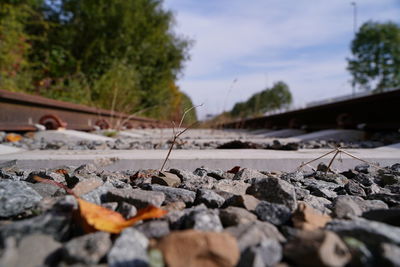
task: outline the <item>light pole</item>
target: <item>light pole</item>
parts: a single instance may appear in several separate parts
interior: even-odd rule
[[[354,38],[356,38],[357,26],[357,3],[355,2],[351,2],[351,4],[353,7],[353,28]],[[353,81],[352,83],[352,95],[354,98],[355,94],[355,85]]]

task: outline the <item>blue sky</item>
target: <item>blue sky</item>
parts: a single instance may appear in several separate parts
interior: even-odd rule
[[[164,7],[174,12],[176,20],[175,33],[194,39],[194,44],[190,51],[191,60],[187,62],[182,76],[178,82],[179,87],[190,96],[195,104],[205,103],[198,110],[199,117],[204,118],[206,114],[215,114],[231,109],[234,103],[245,100],[253,94],[273,85],[273,83],[280,80],[286,82],[289,86],[294,98],[294,107],[300,107],[309,102],[347,94],[351,94],[350,76],[346,70],[346,58],[350,56],[350,43],[353,37],[353,10],[352,1],[338,0],[249,0],[164,0]],[[390,20],[400,24],[400,0],[358,0],[357,5],[357,26],[369,20],[384,22]]]

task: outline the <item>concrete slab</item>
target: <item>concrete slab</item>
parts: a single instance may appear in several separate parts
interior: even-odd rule
[[[0,154],[10,154],[19,152],[24,151],[26,150],[19,148],[6,145],[0,144]]]
[[[324,130],[310,133],[302,135],[294,136],[293,138],[298,140],[299,141],[323,140],[348,141],[347,142],[355,141],[359,141],[364,139],[364,133],[365,132],[356,130],[338,129],[331,129],[329,130]]]
[[[238,166],[263,170],[293,171],[302,163],[314,159],[330,150],[321,149],[319,150],[283,151],[265,150],[176,150],[172,152],[166,168],[178,168],[190,170],[203,166],[210,168],[228,170],[235,166]],[[103,169],[116,170],[124,170],[128,169],[133,170],[150,168],[155,169],[159,168],[167,154],[167,150],[133,150],[129,151],[125,150],[113,151],[69,151],[54,150],[50,151],[30,151],[4,155],[0,155],[0,164],[12,160],[17,160],[16,166],[23,169],[30,169],[51,168],[66,165],[78,166],[85,163],[91,163],[101,161],[114,162],[106,167]],[[386,166],[400,163],[400,150],[388,149],[350,149],[347,151],[364,160]],[[342,162],[335,161],[333,167],[339,170],[346,170],[359,164],[362,162],[342,154]],[[310,164],[315,167],[319,162],[329,163],[331,156]]]
[[[46,131],[40,131],[35,133],[35,139],[39,139],[43,138],[48,141],[57,141],[59,140],[67,142],[72,141],[79,141],[83,140],[96,141],[111,141],[115,139],[95,134],[72,130],[48,130]]]
[[[389,149],[396,149],[394,150],[399,149],[400,151],[400,143],[396,143],[391,145],[375,148],[378,150],[379,149],[384,149],[382,150]]]
[[[268,138],[286,138],[301,135],[305,133],[306,132],[301,130],[295,129],[284,129],[280,130],[274,131],[264,134],[263,133],[263,137]]]

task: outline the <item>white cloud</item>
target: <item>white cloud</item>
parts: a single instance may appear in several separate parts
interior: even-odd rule
[[[165,0],[165,6],[175,11],[178,25],[176,31],[194,39],[195,44],[191,52],[192,60],[188,62],[184,77],[179,83],[182,89],[190,95],[195,103],[205,102],[205,106],[199,110],[199,114],[216,113],[229,108],[237,101],[244,100],[255,92],[266,88],[267,77],[271,86],[273,81],[282,80],[289,84],[297,104],[351,92],[348,82],[350,78],[346,71],[346,58],[349,54],[349,45],[353,35],[353,11],[349,1],[339,1],[301,0],[296,1],[260,0],[245,1],[241,0]],[[369,19],[378,20],[398,20],[400,6],[396,0],[358,0],[358,26]],[[226,96],[235,77],[239,79],[232,89],[232,95]]]

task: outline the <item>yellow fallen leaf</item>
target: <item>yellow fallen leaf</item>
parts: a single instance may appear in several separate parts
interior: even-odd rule
[[[168,212],[162,209],[153,206],[149,206],[146,208],[139,211],[137,215],[127,220],[119,213],[95,204],[91,203],[79,198],[77,198],[79,206],[79,214],[82,221],[82,225],[85,232],[92,232],[98,230],[117,234],[127,227],[133,225],[137,222],[142,220],[155,218],[159,218],[165,215]]]
[[[22,138],[22,136],[18,134],[10,133],[6,135],[5,140],[8,142],[17,142],[21,140]]]
[[[66,190],[66,192],[74,196],[77,200],[79,208],[76,218],[86,233],[93,232],[98,230],[118,234],[125,228],[133,225],[139,221],[143,220],[163,217],[167,212],[166,210],[150,205],[147,207],[138,211],[137,215],[126,220],[120,213],[114,211],[79,198],[73,191],[62,184],[48,179],[44,179],[35,175],[33,179],[39,182],[48,183],[62,188]]]

